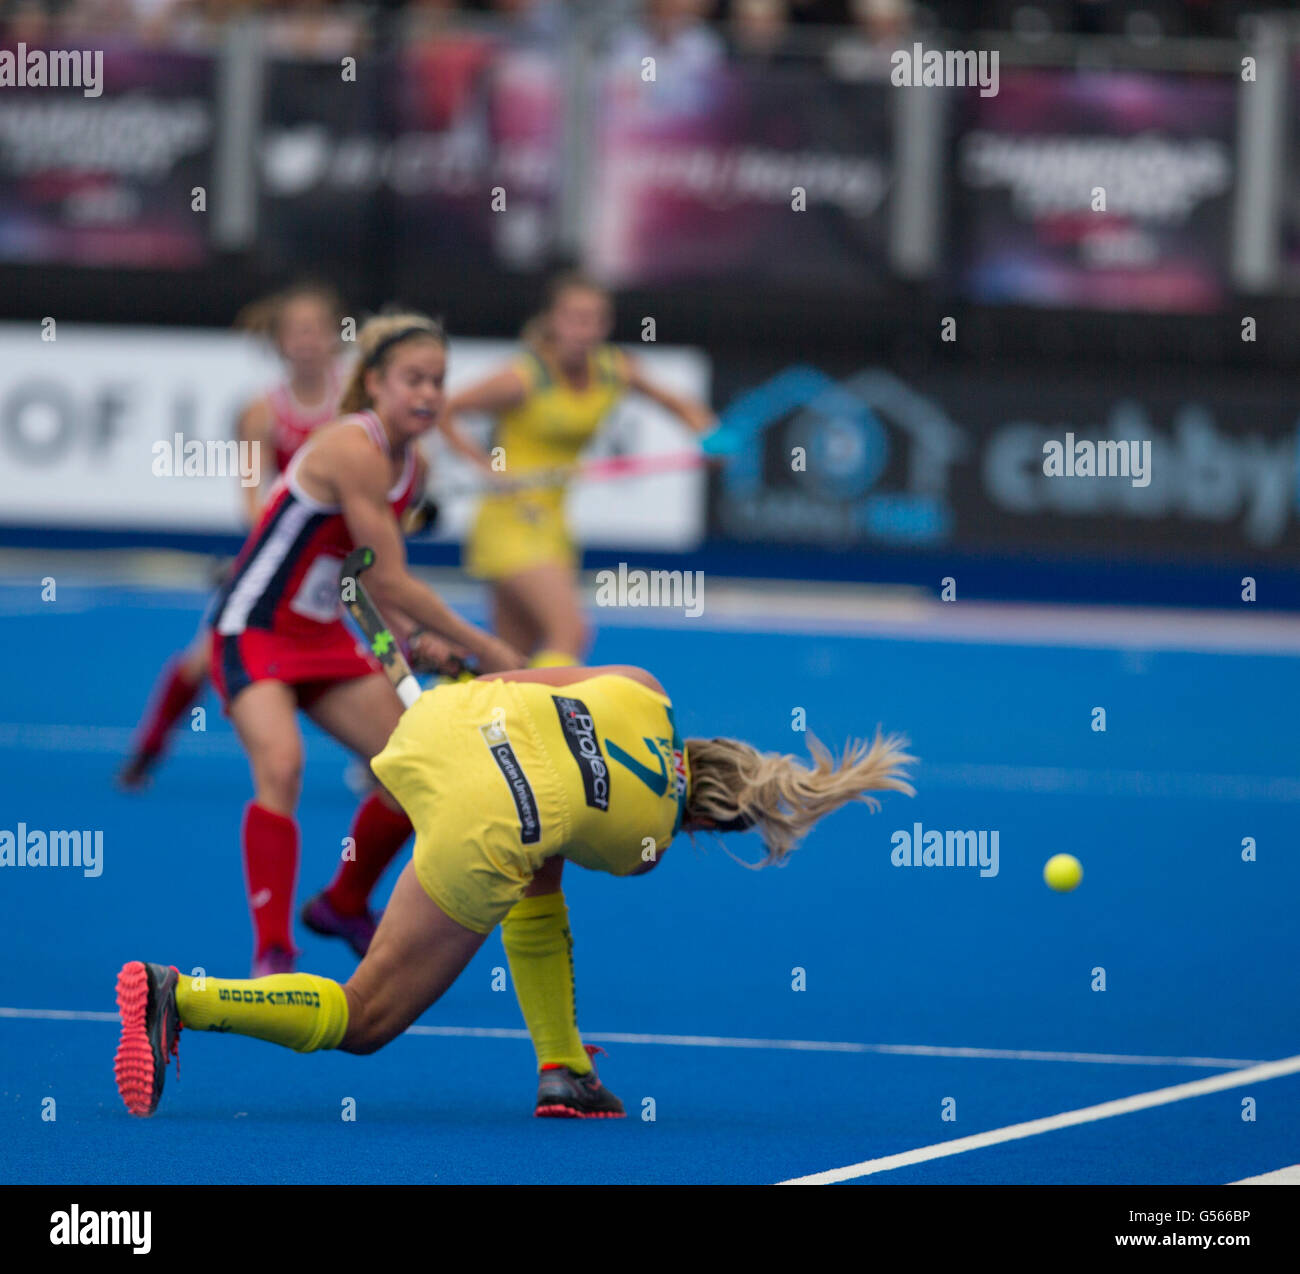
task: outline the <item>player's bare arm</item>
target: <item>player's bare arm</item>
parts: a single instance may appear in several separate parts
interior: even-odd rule
[[[478,659],[490,670],[514,668],[524,662],[522,656],[502,642],[461,618],[431,590],[410,575],[400,528],[390,509],[387,492],[392,479],[390,463],[357,430],[324,439],[312,460],[318,461],[312,474],[305,462],[299,478],[306,484],[327,468],[327,482],[355,543],[372,547],[376,559],[367,583],[375,602],[400,637],[407,637],[415,627],[426,628]]]
[[[676,394],[664,388],[648,378],[638,361],[628,356],[624,356],[629,388],[645,396],[672,413],[696,434],[706,434],[717,425],[716,416],[707,406],[688,396]]]
[[[629,665],[605,665],[589,667],[560,667],[518,670],[485,674],[480,679],[539,683],[557,686],[564,686],[601,675],[618,675],[636,681],[660,694],[666,695],[664,688],[656,678],[644,669]]]
[[[459,412],[495,415],[521,404],[527,396],[528,388],[521,374],[512,367],[507,367],[450,398],[436,425],[450,446],[486,472],[494,472],[490,455],[466,436],[460,427],[456,417]]]
[[[264,505],[266,496],[277,474],[274,458],[275,452],[272,437],[272,415],[265,398],[258,398],[246,408],[238,420],[237,437],[242,449],[244,443],[251,444],[258,459],[259,480],[256,484],[241,488],[246,520],[250,525],[256,522]]]

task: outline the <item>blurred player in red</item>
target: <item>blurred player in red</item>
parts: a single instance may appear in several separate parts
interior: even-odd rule
[[[422,490],[426,467],[417,439],[434,426],[444,406],[446,341],[440,325],[420,314],[395,314],[369,320],[358,335],[359,359],[340,399],[341,419],[313,434],[278,480],[213,609],[211,660],[213,684],[249,758],[255,794],[246,809],[242,832],[246,881],[255,937],[253,976],[292,971],[297,953],[292,940],[292,909],[299,854],[299,830],[294,815],[300,791],[303,750],[297,710],[366,762],[383,748],[402,714],[402,705],[375,656],[361,647],[343,621],[339,571],[349,551],[362,544],[375,551],[368,586],[396,638],[407,644],[415,660],[431,666],[472,654],[486,671],[517,669],[524,660],[513,648],[466,622],[408,572],[399,519]],[[379,877],[413,831],[410,821],[390,794],[378,789],[361,801],[335,879],[303,908],[302,921],[316,933],[344,938],[362,956],[377,926],[367,902]]]
[[[258,445],[259,482],[243,488],[247,524],[255,524],[276,475],[285,472],[293,455],[314,429],[334,419],[342,381],[339,365],[341,304],[336,294],[326,286],[304,282],[250,305],[239,315],[237,326],[270,339],[285,366],[285,379],[249,404],[238,421],[238,440]],[[130,790],[142,788],[164,752],[170,732],[196,701],[210,675],[208,621],[206,616],[189,648],[168,660],[152,692],[148,708],[138,728],[131,756],[119,772],[119,785]]]

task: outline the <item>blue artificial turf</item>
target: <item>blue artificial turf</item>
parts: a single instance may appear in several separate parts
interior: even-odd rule
[[[711,631],[683,626],[603,629],[591,661],[647,665],[673,694],[681,733],[731,734],[779,751],[802,751],[793,713],[831,744],[881,725],[908,733],[919,756],[916,799],[886,794],[882,813],[850,808],[824,823],[785,868],[747,873],[713,844],[677,842],[655,874],[622,882],[569,868],[564,885],[573,923],[580,1020],[585,1031],[1270,1060],[1300,1053],[1294,908],[1300,877],[1295,835],[1299,748],[1288,717],[1300,698],[1300,661],[1278,656],[1116,651]],[[626,1122],[533,1120],[534,1060],[526,1039],[407,1035],[373,1057],[301,1056],[251,1040],[186,1033],[157,1116],[144,1122],[124,1113],[112,1080],[113,1022],[0,1017],[0,1181],[19,1182],[774,1182],[1219,1073],[1216,1068],[617,1043],[597,1063],[630,1112]],[[20,589],[0,588],[0,657],[10,671],[0,715],[1,828],[101,829],[105,847],[101,877],[60,869],[0,870],[0,1008],[113,1011],[113,978],[123,960],[141,958],[246,977],[250,943],[237,836],[249,778],[230,729],[210,696],[205,733],[182,732],[152,791],[128,797],[111,786],[119,749],[165,654],[189,641],[205,599],[116,588],[69,588],[48,608],[15,604]],[[1300,1079],[1288,1077],[868,1177],[870,1182],[1223,1182],[1295,1162],[1293,1109]],[[343,783],[344,753],[308,725],[300,898],[327,880],[356,802]],[[513,992],[492,989],[504,956],[495,935],[422,1025],[521,1027]],[[1000,871],[892,866],[891,834],[922,827],[998,831]],[[340,945],[300,932],[301,968],[345,979],[353,962]],[[1056,851],[1078,855],[1086,874],[1076,894],[1055,896],[1041,883],[1042,862]],[[1242,862],[1242,837],[1255,838],[1259,861]],[[1241,1097],[1257,1099],[1256,1121],[1241,1120]],[[757,855],[750,838],[731,838],[736,853]],[[1105,733],[1090,728],[1096,706],[1108,713]]]

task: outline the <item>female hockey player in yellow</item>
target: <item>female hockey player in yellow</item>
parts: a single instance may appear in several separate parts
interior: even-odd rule
[[[440,423],[450,444],[488,472],[512,482],[543,471],[572,467],[625,391],[637,391],[667,409],[698,435],[709,432],[717,422],[708,407],[649,382],[637,362],[607,342],[614,316],[607,292],[579,275],[569,274],[552,281],[544,310],[524,328],[524,354],[480,383],[453,395]],[[577,580],[580,556],[565,515],[566,488],[557,480],[548,485],[486,495],[480,502],[463,551],[463,567],[468,574],[491,584],[494,630],[499,637],[531,656],[530,667],[580,664],[588,643]],[[464,436],[453,421],[456,412],[485,413],[494,417],[493,451],[498,463]]]
[[[621,877],[653,870],[677,831],[758,829],[768,850],[764,863],[780,862],[817,820],[854,799],[877,806],[869,791],[913,791],[906,779],[904,741],[892,736],[849,746],[838,760],[813,740],[813,767],[732,739],[679,738],[672,704],[655,677],[638,667],[610,666],[499,673],[426,691],[405,713],[372,768],[416,826],[415,848],[361,964],[345,985],[308,973],[282,973],[250,980],[181,977],[174,966],[130,961],[118,974],[117,999],[123,1028],[114,1066],[119,1091],[132,1114],[153,1114],[182,1028],[246,1034],[304,1052],[327,1049],[370,1054],[397,1037],[447,990],[499,922],[540,1070],[537,1115],[617,1118],[624,1107],[599,1081],[576,1024],[570,932],[560,876],[566,861]]]

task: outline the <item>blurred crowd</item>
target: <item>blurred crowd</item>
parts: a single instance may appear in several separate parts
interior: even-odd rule
[[[1289,7],[1280,0],[967,0],[369,0],[368,4],[333,0],[53,0],[0,0],[0,32],[7,41],[60,42],[94,33],[183,46],[207,43],[233,18],[254,13],[262,17],[265,43],[281,52],[328,57],[364,48],[380,13],[399,11],[422,31],[489,19],[521,36],[543,40],[563,38],[576,22],[600,21],[612,35],[614,53],[653,45],[662,54],[694,65],[726,57],[777,61],[828,50],[832,62],[843,74],[878,60],[881,50],[903,37],[937,28],[951,31],[1014,30],[1027,39],[1060,33],[1117,35],[1148,42],[1167,37],[1236,35],[1243,15]]]

